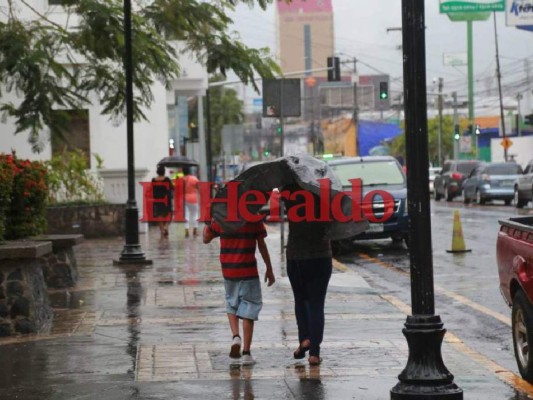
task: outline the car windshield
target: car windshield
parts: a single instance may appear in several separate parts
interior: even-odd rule
[[[457,164],[457,168],[458,172],[462,173],[462,174],[466,175],[470,174],[473,169],[479,164],[477,163],[459,163],[461,164]]]
[[[373,161],[369,162],[363,162],[340,164],[331,166],[334,171],[341,181],[343,186],[351,186],[349,179],[362,179],[363,186],[394,185],[399,185],[404,184],[405,180],[402,172],[398,165],[395,161]]]
[[[512,163],[508,164],[501,164],[489,166],[486,168],[485,173],[489,175],[514,175],[521,174],[522,172],[520,165]]]

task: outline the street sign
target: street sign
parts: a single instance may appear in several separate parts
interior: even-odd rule
[[[460,12],[469,13],[484,12],[501,11],[505,11],[505,0],[440,0],[440,13],[462,13]]]
[[[448,66],[465,66],[468,64],[467,57],[467,53],[465,52],[461,52],[457,53],[444,53],[443,56],[443,65]]]
[[[301,115],[301,84],[299,78],[293,78],[289,79],[283,79],[283,84],[281,79],[263,79],[263,85],[262,89],[263,97],[263,117],[272,117],[279,118],[281,115],[281,104],[283,104],[283,117],[297,117]],[[283,86],[283,102],[281,102],[281,89]]]
[[[506,149],[507,149],[512,146],[513,142],[507,137],[505,137],[500,143],[503,148]]]
[[[459,151],[462,153],[467,153],[471,152],[472,148],[472,143],[471,136],[463,136],[460,138],[459,145]]]

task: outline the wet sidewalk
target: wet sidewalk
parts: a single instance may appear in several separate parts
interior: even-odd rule
[[[113,265],[113,259],[118,259],[124,243],[122,239],[88,240],[75,247],[80,277],[77,286],[68,291],[50,291],[55,314],[50,334],[0,339],[0,399],[337,399],[388,399],[390,390],[398,381],[397,377],[407,362],[407,343],[401,332],[409,307],[387,293],[379,293],[356,272],[336,262],[326,301],[326,326],[322,350],[323,364],[311,368],[306,361],[293,360],[292,353],[298,343],[291,291],[280,251],[280,238],[276,226],[269,227],[268,243],[277,281],[273,287],[262,286],[264,305],[255,329],[252,352],[258,363],[248,367],[232,365],[228,356],[231,335],[225,313],[223,281],[218,261],[218,240],[205,246],[199,238],[184,239],[182,224],[172,224],[169,240],[160,240],[156,227],[141,235],[141,246],[154,265],[121,267]],[[455,374],[455,381],[465,392],[465,399],[517,399],[514,390],[458,347],[457,340],[447,335],[442,351],[446,366]],[[265,273],[260,260],[260,275]]]

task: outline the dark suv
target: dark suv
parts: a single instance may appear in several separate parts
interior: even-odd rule
[[[477,167],[480,163],[478,160],[449,160],[444,163],[441,173],[435,176],[434,183],[434,194],[435,200],[439,200],[444,197],[448,201],[452,201],[454,197],[459,197],[462,193],[462,188],[463,182],[473,169]]]
[[[408,246],[408,231],[407,196],[406,179],[401,167],[395,158],[390,156],[368,156],[366,157],[355,157],[335,159],[327,162],[341,181],[346,191],[351,189],[350,179],[360,178],[362,182],[363,197],[371,191],[380,190],[388,192],[394,198],[394,206],[393,213],[387,221],[380,223],[370,223],[367,231],[349,240],[370,239],[391,238],[396,242],[404,241]],[[376,196],[371,204],[362,203],[362,207],[372,208],[372,211],[377,218],[382,218],[386,210],[384,202],[380,196]]]

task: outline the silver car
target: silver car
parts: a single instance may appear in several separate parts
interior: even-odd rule
[[[510,162],[508,163],[486,163],[478,165],[470,174],[463,183],[463,189],[464,203],[467,204],[474,200],[479,204],[483,204],[487,201],[494,200],[503,200],[506,205],[510,205],[514,197],[514,188],[516,179],[522,174],[522,170],[519,164]]]
[[[515,184],[514,193],[514,203],[517,208],[521,208],[525,206],[529,201],[533,201],[533,159],[527,165],[524,171],[523,175],[519,176]]]

